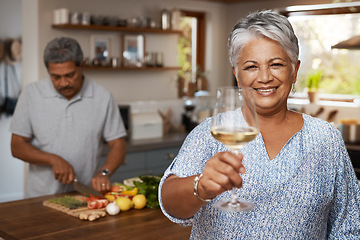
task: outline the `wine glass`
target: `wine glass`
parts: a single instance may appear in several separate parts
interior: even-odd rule
[[[236,88],[238,87],[220,87],[217,92],[217,100],[211,124],[211,133],[214,138],[223,144],[233,153],[237,155],[243,146],[247,143],[255,139],[259,131],[254,102],[253,89],[248,87]],[[236,188],[232,188],[231,199],[228,201],[218,201],[214,203],[215,208],[222,210],[235,212],[248,211],[254,208],[254,203],[250,202],[239,201],[236,196]]]

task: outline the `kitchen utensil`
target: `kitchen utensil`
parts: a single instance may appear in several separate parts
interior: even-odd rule
[[[334,111],[330,111],[328,114],[328,116],[326,120],[328,122],[334,122],[335,120],[335,118],[336,114],[337,116],[338,110],[332,110]]]
[[[76,179],[74,179],[74,189],[78,192],[87,196],[89,196],[91,195],[95,197],[105,197],[101,193],[86,185],[82,183]]]
[[[318,117],[324,110],[324,107],[320,107],[314,114],[309,114],[314,117]]]
[[[74,217],[79,218],[81,214],[100,214],[101,216],[102,217],[106,215],[105,208],[99,209],[90,209],[87,207],[81,207],[73,209],[71,209],[62,205],[52,202],[51,199],[49,199],[43,201],[43,205],[47,207],[51,208],[69,215]],[[86,200],[84,196],[76,195],[72,196],[72,197],[81,201],[85,201]]]

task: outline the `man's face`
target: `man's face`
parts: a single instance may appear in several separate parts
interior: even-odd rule
[[[83,80],[82,76],[83,74],[82,67],[77,67],[73,61],[61,63],[48,63],[48,71],[51,80],[55,88],[58,92],[69,100],[80,91],[83,84]]]

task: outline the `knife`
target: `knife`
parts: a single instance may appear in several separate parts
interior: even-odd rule
[[[86,185],[82,183],[75,178],[74,181],[74,188],[76,191],[89,197],[91,195],[95,197],[105,197],[101,193]]]

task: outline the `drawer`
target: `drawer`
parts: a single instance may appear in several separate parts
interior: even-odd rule
[[[175,147],[173,148],[169,148],[151,151],[148,151],[147,154],[147,170],[157,167],[165,167],[169,166],[178,153],[180,147]]]

